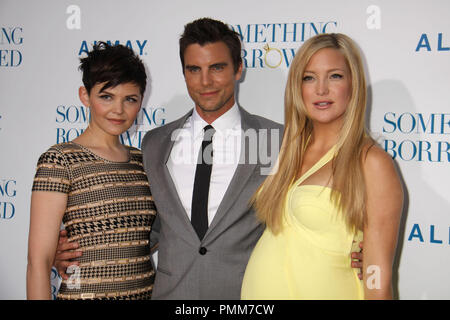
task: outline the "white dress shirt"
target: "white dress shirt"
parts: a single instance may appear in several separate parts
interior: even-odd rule
[[[211,124],[216,131],[212,139],[213,157],[213,161],[208,200],[208,225],[210,225],[213,219],[236,170],[240,158],[241,146],[241,117],[239,109],[236,102],[231,109],[217,119]],[[179,197],[189,219],[191,219],[191,208],[195,174],[197,163],[198,155],[203,139],[204,132],[203,129],[208,123],[200,117],[195,108],[194,108],[192,116],[187,119],[182,129],[178,130],[173,136],[176,139],[167,162],[167,166],[178,193]]]

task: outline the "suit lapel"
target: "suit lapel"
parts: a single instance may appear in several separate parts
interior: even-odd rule
[[[255,130],[257,135],[260,124],[252,118],[250,114],[240,107],[239,107],[241,114],[241,126],[242,130],[241,145],[241,150],[240,161],[221,202],[205,236],[206,239],[208,235],[214,229],[236,201],[242,190],[246,185],[248,180],[251,176],[257,166],[256,160],[254,164],[249,161],[250,148],[249,143],[245,143],[245,132],[250,129]]]
[[[171,189],[175,190],[174,194],[179,195],[176,191],[175,186],[168,170],[167,166],[167,162],[170,156],[171,151],[175,142],[172,138],[172,135],[175,130],[182,128],[187,119],[192,113],[191,111],[171,125],[173,126],[168,130],[167,134],[162,137],[161,138],[160,146],[159,150],[161,151],[156,154],[157,159],[157,163],[162,164],[162,170],[161,179],[163,180],[159,182],[165,184],[165,187],[169,187]],[[173,194],[171,191],[170,194]]]
[[[161,198],[166,199],[162,205],[167,209],[162,211],[167,215],[174,216],[178,219],[182,219],[182,228],[176,228],[181,225],[172,223],[171,227],[178,230],[176,230],[178,234],[187,234],[185,225],[192,230],[189,232],[191,240],[199,241],[181,201],[173,180],[167,166],[168,160],[175,142],[172,138],[172,135],[174,131],[183,127],[188,117],[192,115],[192,109],[191,111],[174,123],[172,128],[170,128],[165,136],[161,137],[160,147],[160,151],[157,157],[157,163],[161,164],[160,172],[154,175],[158,177],[157,188],[163,193]]]

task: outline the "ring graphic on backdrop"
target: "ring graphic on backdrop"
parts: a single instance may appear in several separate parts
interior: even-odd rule
[[[281,51],[277,48],[270,48],[268,44],[267,43],[264,47],[265,52],[264,57],[264,61],[266,65],[270,68],[276,68],[281,65],[281,64],[283,60],[283,55]]]
[[[233,30],[238,33],[243,45],[241,56],[245,67],[249,69],[260,69],[268,68],[272,69],[281,68],[288,68],[294,58],[296,50],[305,41],[318,34],[333,32],[337,32],[338,22],[329,20],[331,21],[297,22],[265,23],[249,24],[243,24],[229,25]]]

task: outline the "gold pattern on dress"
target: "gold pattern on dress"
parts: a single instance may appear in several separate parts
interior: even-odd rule
[[[56,169],[60,169],[64,170],[66,169],[65,167],[61,165],[55,164],[42,163],[37,165],[37,169],[41,168]]]
[[[130,216],[141,215],[145,216],[152,215],[156,214],[156,210],[134,210],[132,211],[128,211],[116,213],[107,213],[103,215],[101,215],[90,217],[75,219],[71,220],[64,224],[66,228],[67,227],[74,224],[80,223],[93,222],[103,220],[111,219],[121,217]]]
[[[91,173],[83,175],[81,175],[73,180],[74,183],[85,179],[93,178],[108,175],[121,175],[138,174],[142,174],[144,173],[140,170],[109,170],[107,171],[103,171]]]
[[[103,266],[120,265],[125,265],[137,263],[145,262],[150,260],[150,256],[146,256],[142,257],[128,258],[123,259],[107,260],[100,260],[82,263],[79,264],[79,267],[99,267]]]
[[[112,283],[118,283],[128,281],[140,280],[143,279],[148,278],[155,274],[155,273],[152,269],[152,271],[141,274],[127,276],[113,277],[108,277],[86,278],[82,278],[78,280],[80,285],[87,284],[91,285],[95,284]],[[63,279],[61,283],[67,285],[67,284],[71,284],[73,280],[69,279],[70,280],[65,280]]]
[[[85,299],[106,298],[113,298],[121,296],[127,296],[139,294],[149,291],[153,290],[153,285],[142,288],[140,288],[136,290],[131,290],[115,292],[99,293],[92,293],[70,294],[58,294],[58,298],[65,299]]]
[[[106,200],[102,200],[89,203],[82,205],[77,205],[66,208],[66,212],[76,211],[84,209],[88,209],[103,206],[110,204],[117,204],[125,202],[130,202],[149,201],[153,201],[153,197],[151,196],[141,196],[137,197],[133,197],[117,198]]]
[[[133,186],[149,186],[148,182],[142,181],[133,181],[131,182],[110,182],[96,185],[87,187],[82,189],[78,189],[71,192],[70,191],[70,195],[77,195],[83,193],[89,192],[96,191],[108,188],[122,187]]]
[[[49,177],[38,177],[34,179],[35,182],[39,182],[56,183],[61,183],[66,185],[70,185],[70,181],[66,179],[61,178]]]
[[[113,234],[118,234],[132,232],[146,231],[150,232],[151,230],[151,226],[144,226],[142,227],[129,227],[113,229],[109,230],[105,230],[89,233],[85,233],[73,236],[73,237],[68,238],[69,243],[70,242],[75,241],[84,238],[94,237]]]
[[[111,248],[122,248],[129,247],[144,246],[149,244],[149,240],[142,240],[138,241],[126,242],[115,243],[111,243],[101,244],[83,247],[82,250],[84,252],[93,250],[97,250]]]
[[[104,165],[106,161],[102,160],[91,160],[91,161],[80,163],[75,163],[70,166],[74,169],[76,169],[86,166],[86,164],[93,165]],[[140,165],[140,162],[131,160],[128,162],[124,164],[126,164],[131,165],[129,164],[136,165]],[[113,163],[115,163],[114,161]],[[120,164],[119,162],[118,164]]]

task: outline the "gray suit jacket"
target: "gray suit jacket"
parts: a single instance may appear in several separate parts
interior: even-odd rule
[[[159,241],[157,271],[153,290],[152,299],[240,299],[241,284],[246,266],[253,248],[263,232],[263,227],[257,220],[253,211],[249,206],[249,200],[266,176],[260,173],[265,161],[264,156],[255,158],[255,141],[245,144],[241,150],[241,160],[213,220],[202,241],[200,241],[183,207],[170,174],[166,165],[174,142],[171,137],[173,131],[182,127],[192,111],[183,117],[162,127],[150,131],[145,135],[142,145],[145,167],[158,213],[151,235],[151,242]],[[276,154],[272,159],[276,159],[281,143],[283,129],[282,125],[259,116],[251,115],[240,107],[242,128],[244,132],[254,129],[256,133],[269,129],[280,135],[272,140]],[[270,138],[267,148],[271,149]]]

